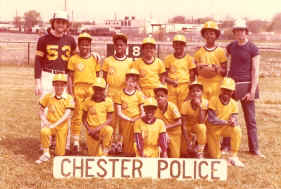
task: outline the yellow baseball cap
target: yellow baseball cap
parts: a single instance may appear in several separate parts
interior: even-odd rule
[[[214,30],[216,33],[217,39],[220,35],[220,31],[218,26],[216,22],[212,21],[207,21],[206,23],[205,21],[203,28],[202,26],[201,32],[200,30],[202,37],[204,33],[204,31],[209,29],[210,30]]]
[[[221,87],[221,88],[228,89],[234,91],[235,89],[235,81],[231,78],[227,77],[226,76],[223,80]]]
[[[94,86],[104,88],[106,88],[106,82],[103,78],[99,77],[97,77],[95,82],[93,86],[94,88]]]
[[[82,32],[84,33],[79,34],[78,38],[78,42],[80,39],[84,39],[82,38],[92,40],[92,38],[90,34],[86,32]]]
[[[142,42],[142,45],[149,44],[157,45],[156,44],[156,43],[155,39],[151,37],[146,37],[148,38],[144,38]]]
[[[53,78],[53,82],[58,81],[68,82],[67,81],[67,75],[65,74],[55,74]]]
[[[160,84],[158,86],[154,88],[154,93],[155,93],[159,90],[164,90],[167,95],[168,93],[168,89],[166,85]]]
[[[201,87],[203,91],[203,84],[200,82],[196,80],[196,81],[193,82],[189,84],[189,89],[193,88],[192,87],[197,85]]]
[[[138,76],[140,74],[139,71],[133,68],[131,69],[129,69],[126,74],[127,75],[137,75]]]
[[[144,101],[144,106],[143,104],[144,108],[146,106],[152,106],[157,107],[158,105],[156,99],[152,97],[148,97],[150,98],[146,98]]]
[[[186,43],[186,39],[184,35],[178,34],[174,36],[173,41],[173,42],[177,41],[181,42]]]

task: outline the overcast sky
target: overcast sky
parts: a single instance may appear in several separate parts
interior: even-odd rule
[[[67,8],[70,14],[73,10],[74,19],[79,20],[92,20],[101,21],[99,20],[114,18],[115,13],[119,19],[127,15],[130,16],[135,16],[138,18],[147,18],[151,17],[156,20],[164,21],[174,16],[181,15],[190,18],[193,16],[194,18],[199,17],[214,16],[218,18],[222,18],[226,16],[230,16],[235,18],[240,17],[247,17],[251,19],[265,19],[269,20],[277,13],[281,12],[281,1],[279,0],[0,0],[0,20],[12,20],[16,13],[17,12],[19,16],[23,16],[24,12],[31,10],[37,10],[42,16],[43,20],[47,21],[51,12],[57,9],[64,10],[65,1],[67,2]]]

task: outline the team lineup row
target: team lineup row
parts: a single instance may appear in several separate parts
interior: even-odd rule
[[[49,147],[51,135],[55,135],[56,141],[55,155],[64,155],[67,150],[77,154],[80,150],[79,140],[82,124],[87,128],[87,140],[88,154],[96,156],[107,155],[113,149],[112,140],[119,133],[123,139],[122,153],[126,156],[157,157],[180,157],[192,152],[199,158],[203,157],[204,145],[208,144],[208,157],[215,158],[221,158],[221,137],[226,137],[223,142],[223,147],[230,150],[229,162],[237,166],[244,166],[237,156],[241,139],[241,129],[238,125],[237,117],[238,113],[237,103],[232,97],[240,100],[244,111],[248,134],[250,153],[263,157],[258,148],[254,106],[254,99],[259,96],[257,90],[259,57],[258,50],[255,45],[247,40],[247,28],[245,22],[238,20],[232,30],[237,40],[229,44],[225,50],[214,45],[220,34],[220,30],[215,22],[211,21],[206,22],[201,30],[201,34],[207,43],[197,51],[193,57],[185,53],[186,40],[184,35],[175,35],[173,42],[174,53],[166,57],[164,62],[155,56],[156,46],[155,40],[150,37],[144,39],[141,46],[142,53],[140,58],[135,61],[126,56],[127,36],[123,34],[117,34],[113,36],[115,54],[105,59],[102,65],[98,64],[98,55],[91,55],[91,36],[86,33],[79,34],[78,43],[79,52],[75,52],[76,46],[75,40],[70,36],[64,35],[69,23],[65,12],[55,12],[51,20],[52,27],[48,34],[38,40],[35,67],[36,96],[40,94],[41,141],[44,153],[36,163],[40,163],[50,159]],[[227,72],[227,57],[231,57],[230,66],[231,71]],[[70,135],[73,145],[70,150]],[[68,127],[71,118],[70,133]]]

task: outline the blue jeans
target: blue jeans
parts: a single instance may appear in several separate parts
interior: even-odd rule
[[[257,134],[256,118],[255,111],[255,101],[245,101],[241,100],[242,109],[244,114],[244,118],[246,123],[248,139],[248,143],[249,151],[253,153],[258,151],[259,150]],[[229,137],[225,137],[223,140],[222,144],[222,148],[226,148],[230,149],[230,139]]]

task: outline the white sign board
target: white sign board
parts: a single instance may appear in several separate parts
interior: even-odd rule
[[[220,180],[225,181],[227,178],[227,162],[222,159],[190,159],[168,158],[138,158],[104,157],[74,156],[58,156],[54,158],[53,169],[53,174],[54,178],[62,179],[67,178],[104,178],[108,179],[117,178],[141,178],[164,179],[169,179],[171,178],[181,180],[194,180],[198,179],[207,180]]]

